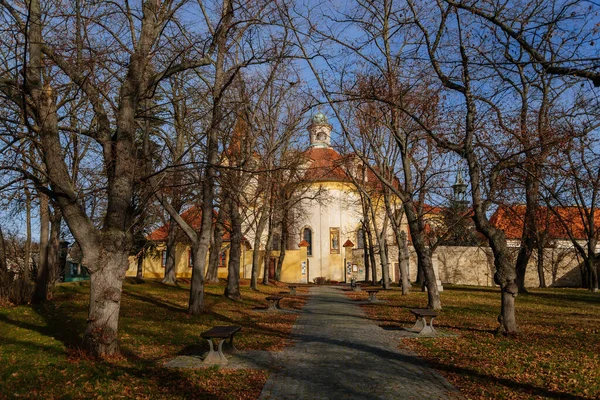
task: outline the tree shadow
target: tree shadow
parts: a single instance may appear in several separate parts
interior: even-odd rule
[[[143,295],[129,291],[123,290],[123,294],[146,303],[148,303],[172,312],[185,312],[186,309],[168,302],[156,297],[148,295]]]
[[[59,307],[50,308],[49,303],[43,303],[43,304],[31,306],[31,309],[42,318],[44,325],[39,325],[33,324],[22,321],[11,319],[4,315],[0,314],[0,322],[8,324],[19,328],[36,332],[44,336],[50,337],[60,342],[67,348],[79,348],[82,342],[82,336],[78,333],[83,331],[84,321],[67,314],[57,312]],[[32,342],[31,346],[36,346]]]
[[[521,295],[525,298],[529,297],[546,299],[555,301],[559,299],[570,302],[585,303],[590,303],[594,305],[600,305],[600,295],[597,293],[588,292],[579,294],[567,293],[562,293],[558,291],[553,293],[549,293],[533,292],[529,291],[529,292]]]

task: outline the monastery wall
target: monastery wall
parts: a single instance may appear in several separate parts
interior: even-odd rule
[[[433,254],[434,269],[439,280],[445,284],[484,286],[494,286],[493,279],[494,272],[493,257],[490,247],[444,246],[439,246]],[[558,248],[545,248],[543,256],[543,264],[544,274],[547,286],[561,287],[565,286],[576,287],[581,285],[581,275],[579,266],[581,262],[573,248]],[[529,262],[525,279],[526,287],[539,287],[539,281],[537,267],[537,253],[534,253]],[[399,278],[398,265],[398,247],[390,246],[388,250],[390,262],[390,278],[397,283]],[[358,280],[364,280],[363,249],[353,249],[352,263],[357,265],[358,270],[356,276]],[[417,256],[413,246],[409,246],[409,276],[413,283],[417,277]],[[381,269],[377,253],[376,256],[378,279],[381,279]],[[513,259],[516,260],[518,248],[513,248]]]

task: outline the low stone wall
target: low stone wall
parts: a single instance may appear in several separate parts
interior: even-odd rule
[[[443,283],[463,285],[488,286],[493,286],[494,266],[494,260],[491,249],[486,247],[448,246],[439,246],[433,254],[434,269],[439,280]],[[581,285],[581,273],[580,266],[581,262],[573,248],[545,248],[544,253],[544,274],[547,286],[562,287],[570,286],[576,287]],[[539,287],[539,282],[537,267],[537,252],[534,252],[528,265],[525,281],[526,287]],[[390,276],[397,283],[399,276],[398,269],[398,249],[395,245],[388,247]],[[356,277],[360,279],[364,279],[363,249],[354,249],[352,253],[352,263],[358,266],[359,272]],[[409,272],[410,280],[415,282],[417,273],[417,256],[414,248],[409,246]],[[378,278],[381,279],[381,269],[379,257],[376,253],[376,258]],[[513,248],[513,254],[515,261],[518,248]]]

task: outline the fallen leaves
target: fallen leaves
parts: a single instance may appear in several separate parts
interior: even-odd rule
[[[148,280],[142,285],[124,284],[120,323],[120,342],[122,356],[100,361],[94,360],[78,349],[85,326],[89,295],[89,285],[72,284],[60,285],[56,292],[54,301],[38,308],[27,306],[0,309],[0,397],[51,398],[157,398],[180,399],[185,398],[256,399],[268,377],[265,371],[233,370],[213,368],[197,370],[176,370],[162,367],[163,361],[181,354],[201,355],[208,350],[208,343],[200,337],[200,333],[216,325],[242,325],[243,331],[235,337],[236,346],[241,350],[282,350],[288,343],[289,334],[297,317],[296,313],[280,314],[255,311],[266,307],[266,296],[279,293],[283,288],[275,286],[259,286],[259,293],[242,286],[242,301],[233,301],[223,297],[224,283],[205,286],[206,313],[200,316],[189,316],[186,311],[189,292],[186,286],[167,286]],[[298,286],[298,296],[287,296],[282,302],[283,308],[300,309],[306,300],[301,296],[308,290]]]
[[[410,348],[424,358],[469,398],[476,399],[503,398],[564,398],[571,397],[600,398],[600,338],[597,333],[600,322],[600,297],[578,289],[531,289],[529,295],[519,295],[516,301],[519,335],[514,338],[498,337],[494,336],[500,304],[500,295],[497,289],[491,288],[463,287],[447,286],[441,295],[443,309],[439,318],[435,320],[436,327],[459,335],[455,337],[428,339],[404,339],[401,344]],[[409,327],[414,322],[407,309],[427,306],[426,293],[416,292],[404,297],[397,288],[384,292],[387,303],[362,305],[368,316],[382,325]],[[350,298],[360,298],[360,294],[348,292]]]

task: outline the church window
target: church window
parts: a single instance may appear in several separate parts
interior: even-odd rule
[[[311,229],[307,227],[308,228],[304,228],[303,233],[303,240],[305,240],[308,244],[307,250],[307,254],[308,256],[312,256],[312,231]]]
[[[277,251],[281,250],[280,249],[281,237],[279,234],[275,233],[272,238],[272,250]]]
[[[167,255],[167,251],[165,250],[164,249],[161,253],[162,263],[162,267],[164,268],[166,267]]]
[[[359,228],[357,231],[357,248],[362,249],[364,248],[364,232],[363,228]]]
[[[218,268],[224,268],[226,267],[226,263],[227,255],[226,251],[222,251],[219,256],[219,263]]]
[[[339,228],[330,228],[330,253],[333,254],[339,254],[340,250],[340,243]]]
[[[188,268],[192,268],[193,266],[193,254],[191,249],[189,249],[188,252]]]

